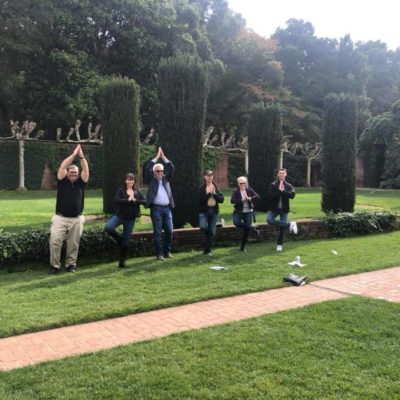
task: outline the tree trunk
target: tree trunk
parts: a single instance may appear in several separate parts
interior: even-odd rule
[[[24,142],[23,138],[18,140],[19,144],[19,185],[18,189],[19,191],[23,191],[27,190],[25,186],[24,166]]]
[[[307,170],[306,185],[307,187],[311,187],[311,165],[312,161],[311,159],[307,159]]]

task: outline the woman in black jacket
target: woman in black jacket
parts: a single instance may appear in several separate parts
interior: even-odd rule
[[[203,183],[199,188],[198,197],[199,195],[199,227],[205,233],[204,254],[208,255],[212,255],[211,250],[213,244],[216,231],[216,226],[219,210],[219,204],[223,203],[224,197],[213,180],[213,172],[207,169],[204,173],[204,179]]]
[[[251,231],[255,233],[258,237],[260,232],[252,224],[254,219],[253,200],[261,198],[248,184],[247,177],[242,176],[237,179],[237,188],[232,192],[231,202],[234,206],[233,218],[233,222],[236,227],[244,229],[243,230],[240,249],[242,251],[246,251],[246,246],[247,240]]]
[[[140,204],[145,204],[146,202],[144,197],[136,188],[136,183],[134,173],[126,173],[125,178],[124,186],[118,189],[115,196],[115,201],[117,205],[117,209],[116,212],[107,223],[104,230],[116,241],[120,249],[119,268],[125,268],[128,249],[128,244],[135,224],[136,218],[140,216]],[[119,225],[123,225],[123,231],[121,235],[115,230]]]

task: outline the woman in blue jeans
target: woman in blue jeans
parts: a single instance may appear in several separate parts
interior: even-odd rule
[[[244,229],[243,230],[240,249],[242,251],[246,251],[246,245],[250,232],[254,232],[258,237],[260,232],[252,225],[254,218],[253,201],[256,199],[260,199],[260,197],[248,184],[247,177],[242,176],[237,179],[237,188],[232,192],[231,202],[234,206],[233,218],[233,222],[236,227]]]
[[[205,233],[204,254],[208,255],[212,255],[211,250],[214,241],[216,230],[216,226],[219,210],[219,204],[223,203],[224,197],[213,180],[213,172],[207,169],[204,173],[204,179],[203,183],[199,188],[199,227]]]
[[[125,176],[124,186],[118,189],[115,196],[115,200],[117,207],[116,212],[107,223],[105,227],[106,233],[110,235],[118,244],[120,253],[119,262],[119,268],[125,268],[128,249],[128,244],[135,224],[136,218],[140,216],[140,204],[145,204],[145,199],[141,193],[136,188],[136,181],[133,173],[127,173]],[[121,225],[123,226],[123,231],[120,235],[116,230],[116,228]]]

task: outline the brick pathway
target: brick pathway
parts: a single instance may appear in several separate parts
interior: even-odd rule
[[[120,345],[166,336],[175,333],[249,318],[330,300],[334,300],[354,295],[360,295],[384,299],[400,303],[400,267],[318,281],[301,287],[290,287],[201,302],[96,322],[38,332],[0,339],[0,370],[7,370],[65,357],[114,347]]]

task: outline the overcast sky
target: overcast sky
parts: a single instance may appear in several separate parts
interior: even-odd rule
[[[276,0],[228,0],[229,7],[243,16],[247,22],[247,26],[259,34],[268,37],[275,32],[276,28],[286,26],[286,21],[291,18],[302,19],[313,24],[315,31],[317,37],[341,38],[349,32],[353,42],[373,40],[379,40],[386,43],[389,49],[394,50],[400,46],[400,0],[378,0],[374,1],[368,0]]]

